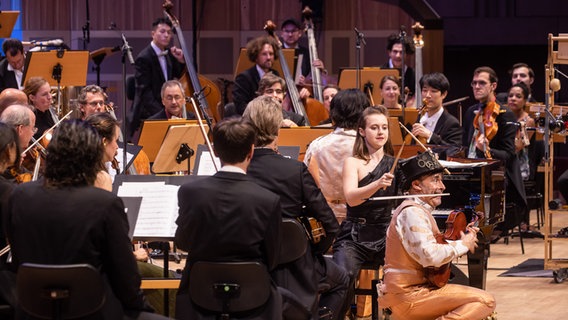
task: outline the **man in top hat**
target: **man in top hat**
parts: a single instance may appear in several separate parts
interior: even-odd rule
[[[474,249],[477,245],[477,236],[478,228],[468,226],[465,234],[462,230],[460,240],[437,244],[436,237],[440,232],[431,213],[441,202],[441,196],[432,196],[432,194],[440,194],[446,189],[442,181],[444,168],[431,153],[426,152],[399,164],[405,178],[402,186],[403,190],[407,190],[410,196],[395,210],[387,232],[386,245],[384,284],[380,285],[379,304],[383,308],[390,308],[394,317],[402,319],[482,319],[491,315],[495,308],[495,301],[492,294],[477,288],[454,284],[446,284],[440,287],[430,283],[427,279],[428,267],[440,267],[449,263],[454,259]]]

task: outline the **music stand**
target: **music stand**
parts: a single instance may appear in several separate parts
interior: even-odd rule
[[[360,70],[360,81],[357,82],[357,71],[356,68],[344,68],[340,69],[338,84],[339,87],[344,89],[349,88],[357,88],[357,83],[359,84],[359,89],[367,94],[366,88],[370,89],[374,104],[377,105],[382,104],[382,99],[380,87],[380,83],[383,77],[389,75],[399,78],[399,73],[398,69],[384,69],[372,67],[366,67]]]
[[[177,125],[173,126],[170,126],[168,130],[152,167],[152,172],[157,173],[177,172],[187,170],[188,174],[195,161],[193,154],[197,148],[198,144],[203,144],[205,141],[198,125]],[[193,152],[189,158],[178,163],[176,159],[181,152],[188,146]],[[181,147],[185,145],[186,147]]]
[[[145,120],[142,124],[138,145],[142,146],[149,159],[149,162],[154,162],[168,130],[170,126],[174,125],[197,124],[197,120],[177,119],[172,119],[168,120]]]
[[[61,103],[61,86],[85,86],[86,84],[89,55],[88,51],[53,50],[45,52],[28,52],[25,63],[24,72],[22,79],[22,86],[30,77],[37,76],[43,77],[52,86],[57,86],[58,96],[57,111],[59,114]]]
[[[8,38],[10,37],[12,32],[15,25],[15,23],[19,15],[20,11],[1,11],[0,14],[0,38]]]

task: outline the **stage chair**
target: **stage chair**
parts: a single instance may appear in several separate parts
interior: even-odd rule
[[[191,281],[189,291],[191,300],[200,307],[217,314],[220,319],[229,319],[232,314],[245,312],[260,307],[266,303],[270,297],[271,285],[269,274],[265,266],[258,262],[210,262],[198,261],[191,267],[190,276]]]
[[[306,252],[308,243],[307,242],[306,232],[303,226],[297,220],[291,219],[283,219],[282,224],[282,235],[285,235],[286,241],[282,241],[280,249],[279,264],[285,264],[293,261],[303,256]]]
[[[355,296],[371,296],[371,302],[372,312],[371,316],[372,320],[389,319],[389,313],[386,311],[379,308],[378,302],[378,298],[377,285],[382,278],[382,265],[374,263],[365,263],[361,266],[361,270],[368,270],[373,271],[374,275],[373,279],[371,280],[371,284],[370,288],[363,288],[357,287],[355,290]]]
[[[19,267],[17,274],[17,297],[19,305],[25,313],[38,318],[47,319],[69,319],[86,317],[100,310],[105,302],[105,294],[102,277],[95,268],[87,264],[59,265],[49,265],[25,263]]]

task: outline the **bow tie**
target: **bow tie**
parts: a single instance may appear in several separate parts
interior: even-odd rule
[[[159,56],[157,57],[166,56],[168,54],[168,50],[165,50],[157,54]]]

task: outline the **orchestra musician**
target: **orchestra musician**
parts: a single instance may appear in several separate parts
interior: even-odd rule
[[[29,104],[33,106],[36,119],[37,132],[33,135],[35,139],[39,139],[43,135],[44,131],[49,129],[57,123],[59,119],[54,108],[52,106],[51,86],[47,80],[41,77],[30,77],[26,82],[23,90],[27,97]]]
[[[331,84],[329,84],[322,88],[323,103],[324,107],[328,113],[329,114],[331,114],[330,109],[331,102],[333,98],[341,89],[337,85]],[[322,120],[319,124],[320,125],[324,125],[331,124],[331,117],[327,118],[329,119]]]
[[[414,94],[415,82],[415,74],[413,69],[406,62],[409,56],[413,54],[415,50],[413,42],[406,37],[402,38],[399,34],[393,33],[387,39],[387,47],[386,47],[389,59],[385,64],[381,65],[381,68],[395,68],[402,72],[403,58],[403,44],[404,46],[404,54],[405,58],[404,65],[404,91],[409,90],[409,95]]]
[[[237,114],[242,115],[248,103],[254,99],[257,95],[259,83],[260,79],[267,73],[272,73],[279,76],[279,73],[273,69],[274,60],[278,58],[275,55],[278,49],[278,44],[274,38],[267,36],[261,36],[248,42],[246,47],[247,51],[247,56],[250,61],[254,63],[252,67],[242,72],[236,76],[232,94]]]
[[[387,75],[382,78],[379,86],[381,91],[382,105],[389,109],[398,109],[398,110],[402,109],[400,97],[400,80],[393,76]]]
[[[106,111],[105,104],[105,94],[102,88],[96,85],[87,85],[81,89],[77,99],[78,107],[79,118],[84,120],[91,115],[97,113],[101,112]]]
[[[28,99],[25,93],[19,89],[9,88],[5,88],[0,94],[0,114],[9,106],[14,104],[27,105],[28,103]]]
[[[284,109],[282,106],[286,92],[286,85],[285,80],[276,75],[270,73],[266,73],[259,82],[259,87],[257,93],[259,95],[263,95],[272,97],[277,100],[280,104],[282,111],[283,121],[282,119],[281,127],[290,127],[305,126],[306,120],[304,116],[298,114]]]
[[[164,108],[161,102],[161,89],[164,82],[168,80],[180,79],[185,69],[185,60],[181,49],[174,46],[168,48],[173,37],[172,24],[170,20],[166,18],[158,18],[152,24],[152,42],[140,52],[135,61],[136,72],[135,77],[136,85],[135,96],[129,123],[130,135],[138,129],[141,121],[159,112]]]
[[[11,167],[20,160],[20,155],[19,138],[13,126],[0,122],[0,173]],[[11,284],[15,280],[15,276],[7,270],[6,262],[8,255],[0,256],[0,304],[4,305],[8,304],[13,306],[15,299],[11,290]],[[4,217],[4,212],[6,209],[6,202],[14,187],[14,183],[0,175],[0,217]],[[5,248],[7,244],[4,229],[4,225],[2,220],[0,220],[0,249]]]
[[[103,155],[102,140],[94,128],[85,122],[77,119],[64,121],[55,129],[52,140],[48,146],[47,161],[44,179],[20,185],[16,188],[9,199],[6,214],[8,240],[11,245],[14,271],[23,263],[56,264],[68,264],[87,263],[99,271],[108,290],[103,308],[94,315],[99,319],[123,319],[123,317],[142,319],[166,319],[161,316],[147,313],[153,311],[146,303],[140,287],[141,279],[137,269],[128,232],[129,227],[122,200],[112,193],[93,187]],[[23,309],[16,312],[24,314]]]
[[[436,235],[441,234],[431,213],[441,202],[441,197],[431,196],[421,198],[420,194],[440,194],[446,189],[442,181],[442,173],[444,169],[431,153],[425,152],[400,163],[400,168],[405,178],[402,187],[412,196],[398,206],[394,213],[386,234],[386,250],[384,274],[384,284],[380,285],[379,304],[382,308],[390,308],[392,315],[398,319],[426,320],[433,319],[465,319],[474,320],[483,319],[492,314],[496,306],[493,295],[481,289],[457,284],[446,284],[440,288],[429,283],[425,271],[427,267],[439,267],[468,252],[473,252],[477,244],[477,233],[480,229],[469,226],[466,234],[461,230],[459,240],[443,244],[436,242]]]
[[[535,75],[533,70],[528,64],[520,62],[513,65],[509,73],[511,77],[511,86],[521,82],[525,84],[529,90],[529,94],[526,101],[533,103],[537,101],[531,95],[531,88],[534,81],[534,77]],[[504,92],[497,94],[496,99],[501,104],[507,104],[508,92]]]
[[[348,272],[350,280],[341,319],[348,310],[354,298],[355,282],[363,263],[371,263],[378,266],[384,264],[385,233],[390,220],[392,205],[390,201],[379,201],[363,200],[370,197],[396,195],[398,191],[397,183],[399,179],[390,171],[395,161],[389,139],[388,111],[384,106],[372,106],[365,109],[359,118],[356,138],[351,156],[344,161],[343,172],[343,189],[347,205],[347,213],[346,218],[341,225],[341,229],[333,248],[333,259]]]
[[[95,181],[94,186],[110,192],[112,191],[112,179],[108,171],[112,166],[116,156],[118,151],[118,138],[120,134],[120,129],[118,121],[112,117],[109,113],[101,112],[92,114],[84,120],[96,129],[102,141],[103,151],[104,149],[102,160],[98,166],[99,170]]]
[[[331,102],[331,115],[334,131],[311,142],[306,151],[304,162],[320,188],[330,207],[341,225],[346,216],[346,204],[342,181],[343,164],[345,160],[353,154],[353,148],[355,141],[359,116],[366,107],[370,106],[370,102],[365,94],[361,91],[357,89],[346,89],[338,92]]]
[[[325,307],[332,311],[335,319],[344,319],[339,316],[347,287],[348,279],[347,274],[330,259],[322,257],[324,253],[329,249],[339,230],[339,226],[333,213],[304,163],[278,155],[278,135],[282,119],[281,104],[270,97],[258,97],[249,103],[243,115],[243,119],[251,122],[256,129],[255,151],[248,169],[247,173],[256,183],[280,196],[282,207],[282,217],[295,219],[303,216],[312,217],[320,221],[325,232],[325,236],[318,244],[309,245],[304,256],[288,264],[279,266],[272,274],[277,284],[291,291],[299,303],[304,307],[303,314],[295,319],[308,318],[313,319],[318,317],[318,310]],[[320,281],[330,288],[319,296],[319,285]],[[263,79],[271,75],[267,74]]]
[[[446,147],[432,150],[438,154],[440,159],[446,159],[446,155],[452,155],[461,148],[463,131],[457,118],[450,114],[443,106],[443,101],[447,96],[450,84],[447,78],[441,73],[433,73],[425,74],[420,80],[421,93],[424,100],[424,104],[419,122],[412,125],[412,134],[419,138],[424,138],[427,144],[438,145]]]
[[[37,131],[35,124],[35,115],[31,108],[27,105],[20,105],[16,104],[7,107],[0,115],[0,122],[10,125],[16,130],[18,137],[18,142],[21,149],[22,149],[28,146],[33,136]],[[4,178],[21,183],[22,182],[29,179],[21,179],[25,170],[21,165],[21,161],[19,161],[14,163],[14,165],[1,172]]]
[[[486,66],[475,68],[471,84],[474,96],[478,103],[467,109],[464,118],[464,125],[463,146],[469,148],[468,157],[481,158],[490,158],[500,160],[505,168],[506,186],[506,201],[508,205],[505,215],[505,223],[497,225],[495,229],[504,232],[511,229],[519,224],[521,219],[526,216],[527,206],[524,187],[522,181],[519,162],[515,152],[515,139],[517,130],[516,119],[512,111],[506,107],[497,104],[495,100],[495,91],[498,79],[494,70]],[[477,119],[478,135],[473,135],[476,133],[474,121]],[[492,132],[494,136],[490,140],[488,137]],[[487,135],[481,134],[481,130],[486,131]],[[477,112],[480,118],[475,118]]]
[[[161,94],[161,100],[164,107],[161,111],[149,117],[150,120],[163,119],[196,119],[195,113],[186,110],[186,99],[182,84],[177,80],[168,80],[162,85]]]
[[[7,88],[23,89],[22,80],[24,68],[25,57],[23,44],[19,39],[9,38],[3,41],[2,48],[5,58],[0,64],[0,92]]]
[[[232,262],[237,261],[256,261],[264,264],[269,271],[274,270],[278,262],[281,243],[281,215],[282,207],[278,196],[255,183],[246,173],[254,152],[255,130],[251,124],[238,118],[230,118],[218,122],[213,129],[213,147],[216,155],[220,158],[222,166],[216,175],[182,185],[178,191],[179,213],[176,223],[175,243],[177,247],[188,252],[187,258],[176,300],[176,319],[218,319],[216,315],[205,311],[195,305],[189,297],[190,270],[195,262],[202,261]],[[281,297],[275,285],[271,281],[270,297],[264,305],[249,312],[244,312],[239,315],[239,319],[282,319]]]

